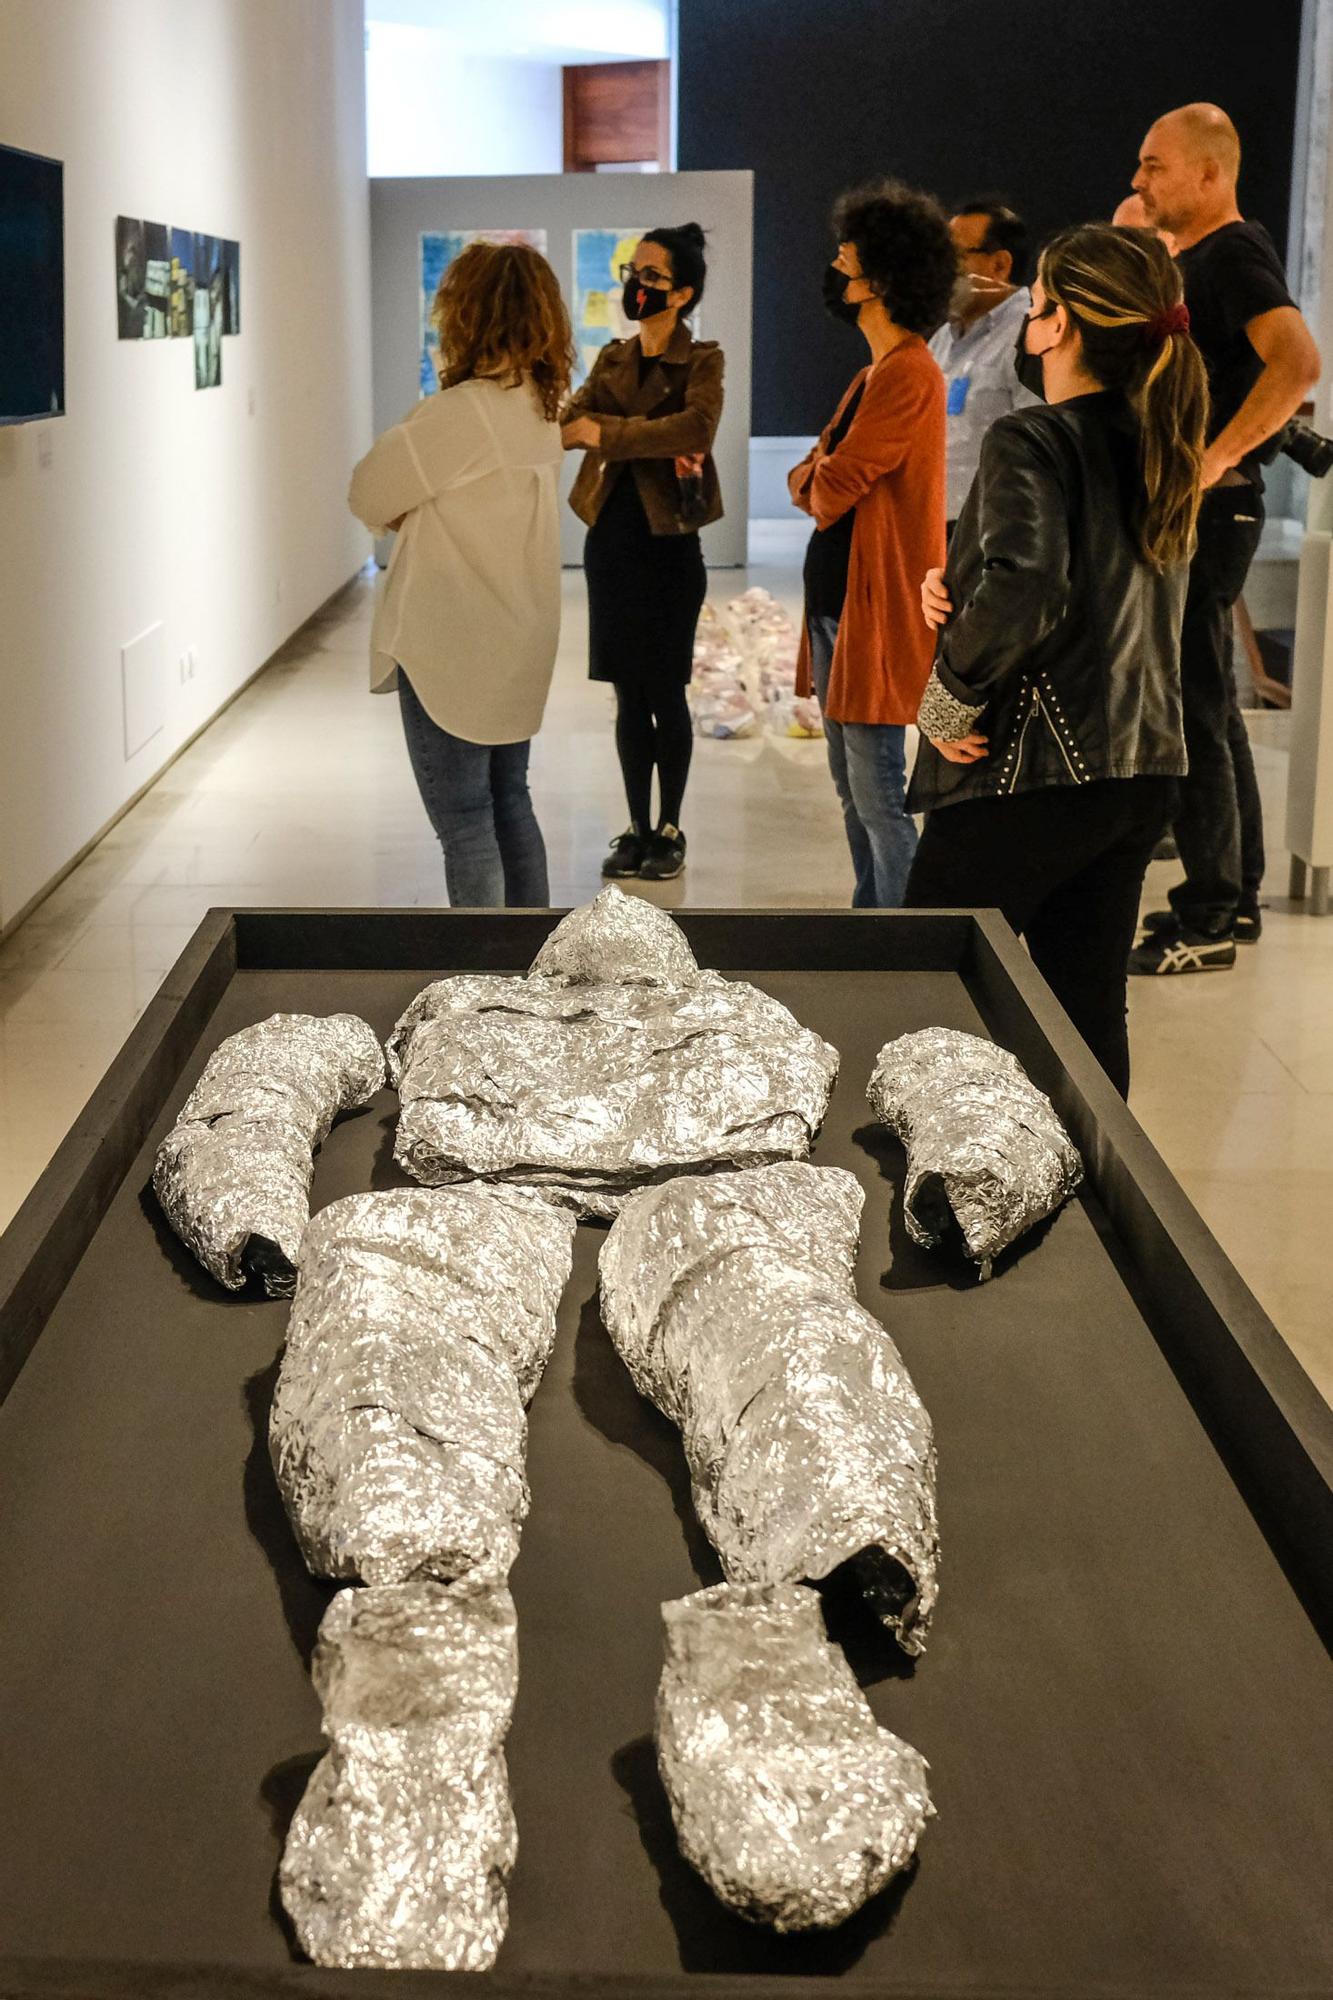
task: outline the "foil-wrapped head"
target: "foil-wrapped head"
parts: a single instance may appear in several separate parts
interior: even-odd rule
[[[516,1619],[508,1589],[422,1582],[339,1592],[322,1623],[312,1669],[329,1744],[291,1824],[280,1868],[280,1892],[303,1949],[324,1967],[483,1971],[493,1966],[508,1924],[507,1887],[518,1844],[503,1750],[517,1688]]]
[[[611,883],[589,904],[570,912],[557,926],[533,962],[531,973],[577,984],[632,984],[689,986],[698,978],[699,966],[683,932],[670,916],[642,897],[632,896]]]
[[[299,1278],[270,1421],[270,1449],[278,1482],[305,1561],[316,1575],[383,1585],[420,1578],[505,1577],[513,1563],[528,1504],[525,1407],[536,1389],[554,1343],[559,1302],[571,1269],[574,1220],[521,1190],[472,1186],[437,1191],[404,1190],[358,1195],[333,1203],[313,1218],[302,1242]]]
[[[604,964],[574,929],[569,950],[554,954],[560,973],[534,971],[524,979],[469,975],[438,981],[420,993],[396,1025],[388,1050],[402,1105],[394,1157],[410,1176],[430,1186],[474,1178],[527,1185],[583,1215],[610,1218],[630,1190],[671,1176],[805,1156],[824,1116],[837,1070],[838,1054],[773,999],[750,985],[695,971],[686,984],[651,983],[647,958],[622,952],[616,980],[575,982],[571,968]],[[624,896],[592,928],[621,921]]]
[[[208,1272],[227,1289],[240,1289],[250,1275],[260,1275],[271,1296],[291,1296],[300,1242],[308,1217],[314,1154],[340,1112],[368,1105],[385,1081],[384,1055],[371,1028],[357,1017],[276,1014],[227,1038],[215,1051],[158,1153],[153,1178],[154,1190],[172,1229]]]
[[[935,1452],[931,1422],[891,1337],[855,1297],[854,1267],[864,1195],[855,1176],[842,1170],[788,1162],[727,1175],[682,1178],[628,1200],[600,1254],[604,1322],[638,1389],[681,1429],[698,1516],[731,1582],[766,1584],[846,1578],[910,1655],[923,1651],[937,1595],[938,1539],[935,1497]]]
[[[882,1049],[867,1093],[873,1111],[903,1142],[908,1155],[903,1214],[910,1238],[924,1247],[935,1247],[957,1226],[969,1257],[978,1262],[982,1279],[988,1277],[995,1257],[1058,1207],[1077,1189],[1082,1177],[1082,1160],[1047,1097],[1032,1084],[1013,1055],[998,1045],[962,1031],[934,1027],[901,1036]]]
[[[910,1862],[932,1808],[925,1759],[877,1722],[842,1652],[827,1640],[819,1599],[802,1586],[739,1587],[723,1584],[663,1606],[667,1656],[657,1698],[656,1739],[659,1766],[682,1852],[723,1902],[742,1917],[784,1932],[833,1927],[848,1919]]]

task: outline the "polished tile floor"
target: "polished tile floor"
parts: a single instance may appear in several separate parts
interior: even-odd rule
[[[408,771],[395,701],[365,694],[370,588],[363,579],[327,610],[153,787],[0,950],[0,1225],[14,1212],[206,908],[227,904],[408,905],[443,901],[442,866]],[[1257,761],[1274,832],[1265,935],[1230,974],[1132,985],[1133,1110],[1325,1395],[1333,1401],[1333,1329],[1326,1245],[1333,1222],[1333,919],[1317,921],[1287,908],[1283,818],[1285,716],[1253,717]],[[669,905],[843,905],[851,888],[840,823],[819,744],[762,740],[699,744],[686,817],[692,852],[687,876],[657,893]],[[610,695],[583,678],[586,623],[580,577],[567,576],[565,637],[547,726],[534,751],[534,789],[551,856],[553,900],[577,902],[597,889],[600,854],[625,817],[610,735]],[[713,598],[722,603],[750,581],[764,583],[794,608],[798,576],[787,560],[713,575]],[[1159,902],[1171,869],[1153,868],[1148,900]]]

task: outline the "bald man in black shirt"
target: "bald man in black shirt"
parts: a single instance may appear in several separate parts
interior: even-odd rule
[[[1226,969],[1234,965],[1236,937],[1258,937],[1257,880],[1243,880],[1242,820],[1255,874],[1262,873],[1262,814],[1244,722],[1238,710],[1231,664],[1231,613],[1258,545],[1264,519],[1262,466],[1275,452],[1277,436],[1319,377],[1319,352],[1289,293],[1281,262],[1264,228],[1244,220],[1236,203],[1241,148],[1233,124],[1218,107],[1198,103],[1171,113],[1153,125],[1144,142],[1134,183],[1150,225],[1173,236],[1195,339],[1207,367],[1212,407],[1203,471],[1204,496],[1181,638],[1182,689],[1189,774],[1182,783],[1176,837],[1187,879],[1171,892],[1171,916],[1154,924],[1130,958],[1132,972],[1158,974]]]

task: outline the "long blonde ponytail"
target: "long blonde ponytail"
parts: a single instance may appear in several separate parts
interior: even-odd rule
[[[1144,556],[1158,569],[1190,559],[1201,495],[1200,478],[1208,411],[1207,377],[1199,350],[1190,336],[1179,270],[1154,231],[1094,224],[1067,231],[1053,240],[1042,254],[1038,276],[1049,299],[1064,306],[1081,333],[1086,366],[1098,381],[1127,395],[1138,420],[1145,498],[1139,533]]]

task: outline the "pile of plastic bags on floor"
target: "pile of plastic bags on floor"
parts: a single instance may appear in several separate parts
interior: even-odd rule
[[[755,586],[728,603],[724,620],[710,603],[704,606],[696,637],[690,701],[697,734],[720,738],[750,737],[762,731],[784,737],[809,738],[823,735],[818,701],[795,694],[799,635],[790,616],[768,591]]]

